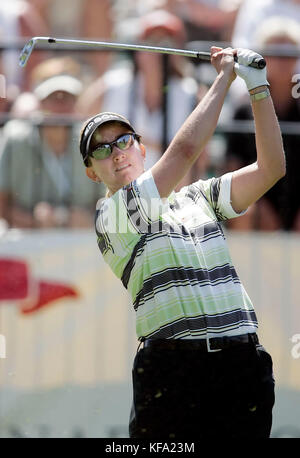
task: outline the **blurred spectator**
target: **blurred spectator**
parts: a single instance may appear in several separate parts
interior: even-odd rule
[[[124,41],[129,41],[136,38],[136,29],[138,21],[136,20],[156,9],[165,9],[165,0],[128,0],[125,2],[122,0],[112,0],[113,4],[113,9],[114,25],[115,35],[117,39],[124,39]]]
[[[261,28],[261,23],[271,16],[280,16],[283,18],[290,18],[300,23],[300,0],[244,0],[238,12],[232,35],[232,43],[234,47],[241,47],[253,49],[256,45],[255,38],[256,31]]]
[[[170,142],[197,102],[198,90],[196,82],[190,75],[189,62],[184,57],[172,55],[168,56],[169,68],[169,75],[168,84],[164,87],[162,60],[165,56],[160,54],[138,51],[134,56],[134,67],[125,66],[113,69],[89,87],[81,98],[79,111],[89,116],[93,115],[100,111],[115,111],[129,118],[137,127],[137,131],[142,137],[147,150],[146,168],[150,167],[159,159],[165,146]],[[174,47],[183,47],[185,40],[185,30],[182,21],[174,15],[162,10],[156,10],[146,15],[142,16],[136,25],[138,32],[139,40],[147,44]],[[165,115],[167,120],[167,125],[164,124]],[[167,94],[167,102],[163,96]]]
[[[0,150],[1,152],[1,147],[3,140],[2,129],[9,115],[9,112],[17,96],[18,96],[19,90],[17,86],[13,84],[8,84],[7,78],[4,74],[3,54],[0,54]],[[0,27],[0,41],[2,38],[2,32]]]
[[[23,0],[14,0],[16,1],[1,2],[0,7],[0,38],[4,43],[8,43],[19,38],[25,38],[42,35],[47,35],[48,31],[47,26],[34,6]],[[43,59],[43,53],[33,53],[25,69],[21,69],[18,65],[19,50],[7,50],[2,52],[3,72],[6,78],[7,88],[14,84],[22,90],[28,89],[28,78],[32,69]]]
[[[44,81],[54,76],[67,74],[81,80],[81,66],[77,61],[70,57],[54,57],[54,58],[46,60],[34,68],[29,77],[29,82],[30,88],[34,88]],[[26,91],[21,93],[16,99],[11,108],[11,117],[22,118],[27,119],[32,113],[39,109],[39,101],[34,92],[30,91]]]
[[[33,6],[42,18],[48,29],[51,35],[79,37],[108,37],[112,35],[112,21],[111,12],[112,0],[65,0],[62,2],[58,0],[27,0],[28,3]]]
[[[236,229],[283,230],[300,230],[300,201],[298,190],[300,159],[300,135],[291,135],[285,134],[283,129],[283,140],[287,164],[287,174],[280,181],[243,216],[238,219],[239,221],[229,223],[229,227]],[[267,74],[273,101],[279,121],[300,122],[300,109],[299,98],[293,97],[293,86],[292,77],[296,73],[297,57],[266,57],[267,63]],[[254,39],[257,47],[278,46],[289,46],[299,50],[300,40],[300,24],[292,19],[276,16],[268,19],[261,23]],[[256,161],[254,134],[234,133],[228,136],[227,160],[228,158],[228,170],[233,170]],[[248,120],[252,118],[252,111],[248,99],[246,104],[241,103],[234,115],[235,120]]]
[[[86,37],[89,39],[96,39],[104,41],[110,41],[113,37],[113,26],[114,26],[112,10],[112,4],[111,0],[88,0],[84,0],[83,3],[82,25],[81,36]],[[87,60],[96,75],[99,76],[103,74],[111,62],[112,53],[107,52],[91,52],[86,55]]]
[[[96,39],[105,41],[109,41],[113,35],[112,0],[45,0],[26,0],[36,8],[46,24],[49,31],[49,35],[62,38],[77,38]],[[110,63],[111,59],[111,53],[107,52],[89,52],[85,51],[82,53],[78,53],[79,58],[83,63],[87,63],[94,75],[99,76],[106,70]]]
[[[71,57],[67,56],[65,57],[57,56],[50,59],[45,60],[42,64],[38,66],[31,72],[30,79],[30,84],[31,88],[37,86],[41,82],[51,77],[63,74],[67,74],[75,77],[80,79],[81,67],[79,63]]]
[[[7,84],[6,78],[4,75],[4,71],[3,60],[0,55],[0,113],[3,114],[7,113],[10,109],[13,102],[18,93],[19,92],[15,90],[15,88],[10,85]],[[5,120],[1,118],[0,125],[1,126],[2,126]],[[1,37],[1,30],[0,32],[0,39]]]
[[[104,190],[102,185],[94,184],[82,175],[82,167],[78,150],[79,124],[73,124],[76,120],[75,113],[76,101],[82,89],[82,83],[72,75],[60,74],[52,75],[40,82],[34,90],[34,97],[28,93],[26,95],[33,109],[32,113],[27,112],[28,120],[11,120],[3,128],[4,145],[0,158],[0,218],[5,218],[10,226],[24,228],[38,228],[62,226],[75,227],[90,227],[93,222],[95,204],[99,197],[103,196]],[[24,108],[25,101],[17,101],[13,113],[20,114]],[[46,75],[45,67],[49,66],[49,61],[34,70],[37,75]]]
[[[165,8],[174,13],[179,15],[185,22],[188,33],[187,41],[199,40],[230,41],[237,13],[243,0],[165,0]]]

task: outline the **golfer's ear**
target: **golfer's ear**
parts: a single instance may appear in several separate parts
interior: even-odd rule
[[[86,174],[88,177],[89,178],[93,181],[98,183],[101,182],[100,178],[96,175],[94,171],[91,167],[87,167],[86,170]]]
[[[146,149],[144,144],[142,143],[140,143],[140,146],[143,157],[145,158],[146,154]]]

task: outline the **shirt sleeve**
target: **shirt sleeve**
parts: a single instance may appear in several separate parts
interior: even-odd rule
[[[222,221],[240,216],[246,213],[247,209],[239,213],[235,212],[232,206],[231,195],[231,188],[232,172],[230,172],[225,174],[218,178],[212,178],[208,180],[200,180],[193,184],[202,195],[208,202],[212,208],[217,218],[217,220]]]

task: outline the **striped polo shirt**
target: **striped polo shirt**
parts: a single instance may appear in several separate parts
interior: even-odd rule
[[[96,211],[96,231],[98,239],[98,245],[105,261],[129,291],[136,314],[136,327],[137,337],[166,338],[199,338],[249,333],[257,331],[257,319],[251,302],[234,268],[220,222],[240,215],[233,210],[230,199],[232,173],[228,173],[218,178],[197,181],[164,199],[160,197],[150,169],[137,179],[108,198],[99,200]]]

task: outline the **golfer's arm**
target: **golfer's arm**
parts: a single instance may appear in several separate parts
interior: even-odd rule
[[[157,187],[161,197],[167,197],[186,174],[198,157],[215,130],[218,120],[230,83],[230,78],[225,72],[221,71],[208,91],[195,109],[181,127],[164,154],[156,164],[151,169]]]
[[[240,212],[256,201],[272,187],[279,179],[285,175],[285,158],[280,129],[271,97],[252,102],[252,107],[255,125],[255,132],[257,155],[257,161],[250,165],[234,172],[231,184],[231,199],[233,208],[236,212]]]

